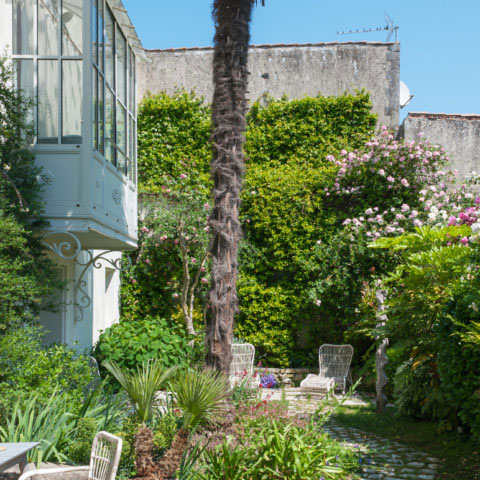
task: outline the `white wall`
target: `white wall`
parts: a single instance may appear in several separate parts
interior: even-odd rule
[[[101,331],[119,321],[119,311],[120,273],[108,261],[100,260],[95,264],[100,268],[89,267],[83,276],[81,288],[77,292],[76,298],[74,298],[74,286],[79,280],[84,268],[73,260],[64,260],[53,254],[49,256],[58,266],[59,275],[66,283],[66,288],[63,292],[59,292],[59,298],[63,303],[60,309],[55,312],[42,312],[38,321],[48,330],[45,340],[46,344],[62,342],[75,347],[82,352],[87,351],[88,353],[98,340]],[[78,256],[79,263],[85,263],[91,258],[87,252],[83,251]],[[114,262],[121,257],[121,252],[106,253],[106,257]],[[94,257],[103,252],[96,250],[91,252]],[[75,308],[75,302],[85,308]]]

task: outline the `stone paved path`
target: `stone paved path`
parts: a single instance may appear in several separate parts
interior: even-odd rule
[[[354,450],[358,451],[359,459],[362,465],[362,471],[358,474],[362,480],[434,480],[441,464],[440,460],[394,441],[390,441],[371,433],[367,433],[351,427],[346,428],[338,425],[332,419],[324,426],[324,430],[337,440],[341,441]],[[318,405],[318,399],[308,398],[301,394],[300,389],[289,388],[283,395],[285,399],[289,401],[289,411],[293,414],[308,414],[313,413]],[[363,405],[367,403],[359,397],[355,395],[346,401],[345,405]],[[272,395],[270,399],[280,399]],[[276,394],[280,397],[280,393]]]
[[[396,442],[387,440],[370,433],[364,432],[354,428],[345,428],[337,425],[332,420],[324,426],[324,430],[334,438],[359,451],[359,461],[364,465],[359,477],[364,480],[434,480],[440,465],[440,460]]]

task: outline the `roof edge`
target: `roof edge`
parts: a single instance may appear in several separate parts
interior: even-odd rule
[[[377,42],[363,41],[355,42],[328,42],[292,44],[286,44],[282,43],[274,44],[263,44],[255,45],[253,44],[248,47],[251,49],[260,49],[277,48],[281,47],[284,48],[307,47],[325,46],[346,45],[358,45],[381,46],[390,46],[399,44],[399,42]],[[200,51],[213,50],[214,46],[207,46],[205,47],[186,47],[162,49],[145,49],[146,53],[184,51]]]
[[[133,24],[129,16],[128,12],[123,4],[122,0],[107,0],[107,4],[108,4],[115,18],[120,25],[122,30],[126,37],[128,42],[137,55],[146,59],[145,50]]]
[[[407,118],[411,117],[412,118],[425,118],[434,120],[435,119],[452,119],[473,120],[480,120],[480,114],[468,113],[470,114],[455,114],[441,113],[419,112],[408,112]]]

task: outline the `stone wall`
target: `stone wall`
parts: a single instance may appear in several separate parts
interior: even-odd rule
[[[279,383],[284,386],[291,386],[296,385],[302,380],[309,374],[318,374],[318,369],[315,370],[307,368],[268,368],[268,373],[273,374]]]
[[[429,140],[431,143],[443,146],[446,150],[450,159],[451,167],[459,171],[459,177],[463,178],[472,171],[480,172],[480,115],[475,115],[424,113],[409,113],[401,126],[400,135],[407,140],[417,140],[420,132],[424,133],[424,138]]]
[[[277,99],[285,94],[290,98],[297,98],[316,95],[335,96],[358,89],[366,89],[371,95],[374,112],[379,115],[379,123],[397,129],[399,122],[400,47],[398,43],[349,42],[345,43],[333,43],[251,46],[249,52],[249,100],[255,100],[267,92]],[[137,92],[139,101],[148,92],[156,93],[162,91],[172,93],[178,88],[195,91],[210,103],[213,94],[212,69],[213,48],[208,47],[145,51],[150,62],[140,62],[137,75],[138,85]]]

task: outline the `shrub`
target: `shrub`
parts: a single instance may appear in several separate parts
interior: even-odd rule
[[[43,332],[41,328],[27,325],[22,327],[12,328],[6,333],[0,336],[0,409],[8,410],[13,404],[15,398],[35,395],[39,404],[45,403],[54,393],[66,395],[67,401],[77,405],[79,411],[86,393],[86,388],[92,379],[92,375],[88,360],[85,356],[80,355],[73,349],[63,345],[53,345],[45,348],[42,344]]]
[[[179,417],[170,411],[165,413],[160,417],[159,417],[155,423],[154,430],[154,439],[155,447],[161,452],[170,448],[173,440],[179,428]]]
[[[179,325],[169,326],[166,319],[147,317],[142,320],[134,321],[124,321],[111,326],[102,333],[94,351],[94,355],[100,364],[105,361],[114,361],[120,368],[132,371],[150,359],[158,359],[165,368],[186,365],[190,349],[187,336],[183,328]]]
[[[57,282],[53,263],[46,257],[39,233],[45,226],[45,221],[41,217],[43,209],[40,197],[42,186],[41,171],[34,163],[34,157],[28,146],[33,132],[32,124],[30,120],[32,103],[22,93],[17,91],[13,85],[11,67],[5,58],[0,55],[0,110],[1,114],[0,129],[0,239],[0,336],[11,327],[34,320],[40,311],[55,308],[53,293],[62,286]]]
[[[71,444],[68,451],[68,458],[75,463],[82,465],[87,465],[89,464],[93,440],[97,432],[97,427],[95,419],[90,417],[79,418],[76,428],[73,433],[72,443]]]
[[[480,342],[474,342],[468,341],[468,332],[474,322],[479,322],[478,305],[480,305],[479,289],[480,285],[478,274],[474,274],[457,289],[453,297],[446,307],[445,312],[435,328],[435,332],[439,339],[438,358],[438,371],[441,383],[442,391],[446,397],[446,401],[454,412],[454,417],[451,421],[450,427],[455,427],[459,421],[467,426],[475,437],[480,440]]]

